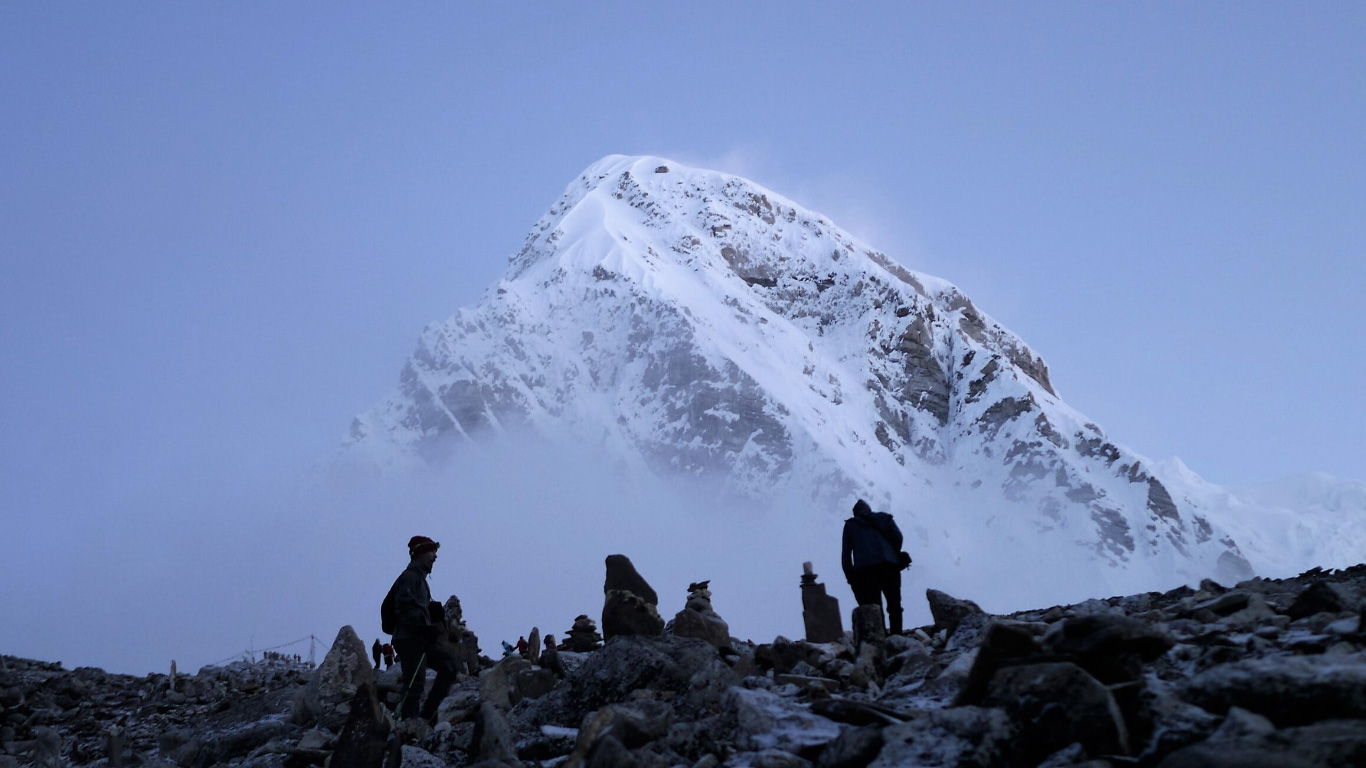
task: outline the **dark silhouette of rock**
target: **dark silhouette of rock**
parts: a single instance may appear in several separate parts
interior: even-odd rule
[[[528,660],[534,665],[539,664],[540,656],[542,651],[540,631],[538,627],[533,627],[528,638]]]
[[[596,649],[604,639],[598,632],[597,625],[589,616],[581,614],[576,618],[572,627],[566,633],[566,640],[558,649],[575,652],[588,652]]]
[[[729,625],[712,609],[711,596],[707,581],[691,583],[684,609],[675,614],[672,633],[678,637],[688,637],[701,639],[719,648],[729,648],[731,644]]]
[[[852,618],[853,638],[856,646],[861,648],[865,643],[884,644],[886,639],[885,615],[880,605],[859,605],[852,611]]]
[[[960,620],[952,633],[948,635],[942,650],[948,652],[963,652],[978,647],[993,619],[991,615],[984,613],[969,613]]]
[[[957,599],[939,590],[927,589],[926,594],[936,630],[946,630],[947,634],[951,636],[964,616],[971,614],[980,614],[984,612],[974,601]]]
[[[1300,619],[1317,613],[1330,612],[1339,612],[1347,609],[1346,601],[1338,590],[1331,584],[1324,582],[1315,582],[1299,594],[1285,613],[1293,619]]]
[[[1031,632],[1022,627],[994,620],[984,634],[975,659],[964,684],[954,701],[954,706],[975,705],[980,704],[996,672],[1006,662],[1028,658],[1036,655],[1042,650]]]
[[[952,766],[977,766],[1034,765],[1038,763],[1020,760],[1012,724],[1003,710],[975,707],[958,707],[953,709],[931,710],[922,718],[883,729],[884,746],[877,758],[877,764],[886,766],[915,765]]]
[[[616,554],[606,557],[606,578],[603,592],[622,591],[631,592],[653,606],[658,606],[658,598],[656,593],[638,572],[629,558],[625,555]]]
[[[1071,657],[1076,663],[1106,685],[1141,679],[1142,666],[1162,656],[1174,645],[1174,641],[1161,629],[1143,621],[1120,615],[1097,614],[1067,619],[1054,626],[1054,630],[1044,640],[1050,652]],[[1225,597],[1239,593],[1229,592]]]
[[[803,611],[803,619],[807,642],[815,643],[828,643],[840,640],[844,633],[838,599],[827,594],[825,585],[818,582],[810,561],[803,564],[803,574],[801,578],[801,588]]]
[[[1215,666],[1182,683],[1178,688],[1178,695],[1183,699],[1213,713],[1222,714],[1235,706],[1267,717],[1279,727],[1303,725],[1330,718],[1351,718],[1366,719],[1366,663],[1344,663],[1345,659],[1325,655],[1311,656],[1253,658]]]
[[[828,744],[820,754],[815,764],[815,768],[863,768],[873,761],[884,746],[883,729],[877,726],[865,726],[846,730],[838,737]]]
[[[773,670],[775,674],[788,674],[800,663],[806,663],[814,666],[819,662],[822,655],[821,649],[802,641],[794,642],[780,636],[773,643],[758,645],[755,649],[755,662],[761,670]]]
[[[516,675],[514,680],[516,701],[511,702],[515,704],[520,700],[539,698],[549,693],[553,688],[556,682],[556,674],[550,670],[543,668],[521,669]]]
[[[730,633],[728,624],[718,615],[713,612],[704,613],[686,608],[674,616],[673,632],[675,636],[701,639],[719,648],[730,647]]]
[[[553,635],[546,636],[545,645],[539,660],[540,665],[545,669],[551,672],[556,678],[564,678],[566,671],[560,657],[560,653],[554,639]]]
[[[1335,768],[1366,765],[1366,720],[1328,720],[1306,726],[1278,730],[1267,719],[1234,707],[1215,732],[1206,740],[1172,752],[1159,764],[1159,768]]]
[[[1072,663],[1061,662],[1023,665],[1001,668],[993,677],[984,700],[984,705],[1004,708],[1019,732],[1019,756],[1024,764],[1033,765],[1049,755],[1075,742],[1081,744],[1090,755],[1129,755],[1127,727],[1110,691],[1083,669]]]
[[[606,594],[602,618],[602,632],[606,639],[622,636],[659,636],[663,631],[665,623],[658,613],[655,605],[650,603],[635,593],[622,590],[612,590]]]
[[[624,744],[611,733],[604,735],[595,742],[584,763],[587,768],[636,768],[640,763]]]
[[[378,700],[373,683],[363,683],[350,702],[350,711],[337,741],[337,745],[331,760],[331,768],[383,768],[388,750],[389,722]]]
[[[491,703],[486,701],[480,707],[475,721],[470,750],[471,755],[479,761],[494,761],[515,765],[519,764],[515,748],[516,739],[501,711]]]

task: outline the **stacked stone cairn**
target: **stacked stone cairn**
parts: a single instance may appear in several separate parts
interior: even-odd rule
[[[713,610],[708,581],[691,583],[688,588],[688,595],[684,608],[676,614],[671,624],[672,635],[676,637],[689,637],[701,639],[718,648],[731,648],[731,638],[728,624]]]
[[[462,672],[475,675],[482,667],[478,637],[467,626],[463,618],[463,611],[458,597],[452,594],[444,605],[447,623],[447,640]]]
[[[435,727],[417,718],[396,723],[390,713],[397,672],[375,673],[360,639],[346,626],[317,670],[282,659],[205,667],[194,675],[134,677],[0,656],[0,767],[184,768],[498,768],[852,768],[906,766],[1045,768],[1292,766],[1310,768],[1366,766],[1366,565],[1279,580],[1253,579],[1228,588],[1216,583],[1002,615],[936,590],[926,592],[933,623],[901,636],[885,636],[879,611],[861,607],[851,616],[853,631],[830,642],[730,640],[726,647],[673,632],[614,634],[597,650],[556,649],[561,676],[519,657],[496,664],[484,659],[479,677],[463,674],[441,706]],[[707,583],[694,584],[683,610],[705,615]]]
[[[803,574],[800,581],[803,610],[803,620],[806,632],[806,641],[813,643],[826,643],[839,641],[844,634],[838,599],[827,594],[825,585],[818,582],[811,562],[803,562]]]
[[[603,640],[593,619],[584,613],[575,618],[573,625],[566,633],[566,640],[559,646],[559,650],[573,652],[587,652],[595,650],[600,647]]]

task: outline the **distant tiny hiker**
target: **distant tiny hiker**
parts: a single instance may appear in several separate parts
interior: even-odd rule
[[[379,671],[383,649],[379,639],[377,638],[372,646],[372,655],[374,662],[374,669]]]
[[[901,597],[901,571],[911,563],[908,553],[900,551],[903,541],[903,534],[889,513],[873,511],[866,501],[859,499],[853,507],[853,516],[847,519],[843,528],[841,561],[844,573],[859,605],[881,605],[884,595],[891,634],[903,633]]]
[[[439,706],[456,679],[456,659],[438,642],[444,635],[444,630],[434,617],[444,615],[444,607],[431,600],[427,577],[432,571],[440,544],[427,537],[414,535],[409,542],[410,563],[395,581],[380,608],[383,630],[393,635],[392,643],[399,657],[403,681],[400,697],[399,717],[404,719],[418,715],[428,666],[436,671],[437,675],[430,693],[420,708],[420,715],[429,722],[434,721]]]

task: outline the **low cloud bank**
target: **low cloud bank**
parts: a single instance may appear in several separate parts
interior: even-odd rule
[[[417,533],[443,542],[431,582],[434,599],[457,594],[486,654],[497,657],[502,640],[514,641],[537,625],[543,634],[563,635],[579,613],[600,619],[605,556],[625,553],[660,595],[660,613],[667,619],[683,607],[687,583],[710,578],[715,607],[738,637],[762,641],[803,635],[799,585],[802,561],[810,560],[847,617],[854,604],[839,568],[840,527],[853,498],[834,508],[776,494],[764,502],[723,498],[707,480],[666,482],[626,471],[591,451],[517,439],[494,446],[455,449],[441,468],[386,478],[335,470],[301,484],[284,470],[272,479],[217,466],[102,511],[100,520],[72,534],[55,522],[27,545],[5,544],[3,612],[10,620],[0,632],[3,652],[132,674],[166,670],[174,658],[182,671],[316,635],[319,660],[341,626],[350,623],[367,643],[380,636],[378,606],[388,587],[407,562],[406,541]],[[902,580],[908,627],[930,622],[923,589],[941,588],[998,612],[1121,593],[1114,588],[1167,588],[1175,584],[1134,584],[1095,562],[1068,542],[1039,538],[1022,522],[954,511],[954,499],[928,496],[913,510],[894,509],[916,563]],[[308,640],[279,650],[308,656]]]

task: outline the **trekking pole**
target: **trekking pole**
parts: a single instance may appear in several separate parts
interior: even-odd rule
[[[397,713],[400,719],[402,718],[404,705],[420,673],[424,671],[425,658],[427,654],[424,652],[420,657],[412,678],[409,682],[401,699],[398,706]]]

